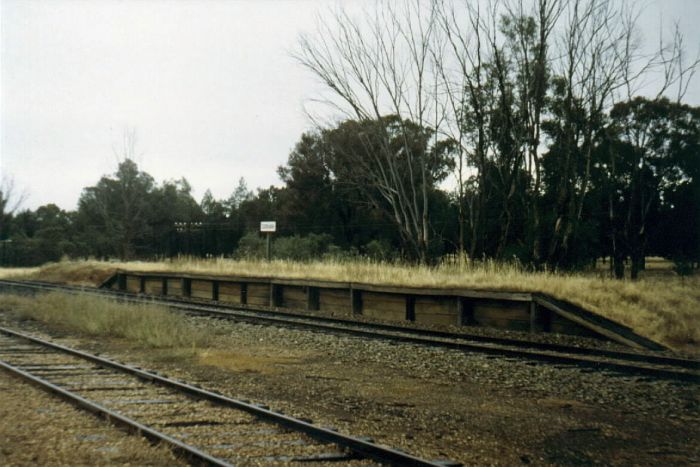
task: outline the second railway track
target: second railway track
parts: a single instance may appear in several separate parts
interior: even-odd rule
[[[420,329],[377,323],[360,322],[344,319],[314,316],[270,310],[258,310],[236,306],[186,301],[179,299],[149,296],[145,297],[98,289],[91,289],[40,282],[20,281],[0,281],[0,286],[32,291],[46,291],[55,290],[75,293],[79,292],[119,298],[125,301],[145,301],[162,304],[177,310],[191,314],[241,321],[311,329],[318,331],[348,334],[366,338],[379,339],[507,357],[527,359],[548,364],[570,365],[597,370],[614,372],[620,374],[700,383],[700,361],[661,354],[644,353],[575,346],[516,339],[508,337],[494,337]]]
[[[459,465],[448,461],[433,461],[421,459],[404,452],[378,445],[367,439],[348,436],[271,410],[267,407],[232,398],[150,372],[24,334],[8,328],[0,328],[0,367],[50,391],[79,406],[156,441],[163,442],[194,463],[221,466],[302,463],[308,465],[358,461],[362,466],[371,461],[382,464],[426,466]]]

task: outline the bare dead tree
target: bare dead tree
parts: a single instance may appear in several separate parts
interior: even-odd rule
[[[436,68],[440,83],[436,98],[443,103],[446,110],[444,121],[439,130],[444,136],[456,142],[458,151],[455,166],[459,232],[458,244],[460,252],[465,252],[465,227],[469,226],[469,257],[477,256],[478,243],[481,236],[482,218],[487,193],[486,186],[487,132],[489,109],[484,95],[486,43],[483,37],[486,27],[480,4],[466,1],[460,3],[440,1],[436,3],[441,40],[434,42],[438,46],[434,52]],[[477,196],[467,197],[467,187]],[[469,182],[469,172],[475,172],[473,179]]]
[[[417,0],[379,4],[374,12],[366,12],[363,19],[354,19],[344,10],[337,12],[328,19],[320,19],[315,36],[301,36],[297,60],[323,82],[331,92],[332,97],[324,102],[331,108],[359,121],[374,121],[381,124],[387,115],[398,115],[404,144],[399,155],[391,148],[389,130],[385,127],[380,150],[369,144],[373,150],[364,161],[357,160],[357,185],[369,182],[389,207],[389,213],[404,240],[421,261],[425,262],[430,238],[429,213],[429,192],[431,188],[429,161],[425,149],[416,150],[410,140],[412,131],[404,125],[409,122],[428,129],[435,108],[431,93],[433,67],[430,46],[436,23],[435,6]],[[410,184],[401,174],[408,170],[408,180],[420,182]]]
[[[526,3],[522,0],[505,2],[506,16],[509,26],[507,33],[515,67],[513,78],[517,91],[518,118],[522,126],[522,142],[526,155],[526,169],[532,178],[532,183],[528,191],[526,204],[531,218],[530,231],[532,261],[537,266],[542,261],[541,242],[541,217],[539,200],[542,194],[542,155],[540,148],[542,141],[542,120],[545,113],[553,58],[550,53],[550,45],[552,34],[563,11],[565,3],[559,0],[540,0]]]
[[[21,206],[27,198],[26,192],[17,192],[16,186],[13,177],[3,174],[0,180],[0,239],[5,239],[9,232],[9,224],[13,215]]]
[[[564,84],[564,95],[562,99],[563,114],[560,148],[562,160],[561,166],[562,172],[556,199],[556,217],[548,254],[550,262],[556,263],[558,258],[566,255],[580,223],[586,196],[590,187],[592,154],[601,135],[605,113],[612,105],[615,95],[625,84],[626,71],[635,57],[636,48],[631,46],[629,39],[632,35],[635,24],[625,13],[626,5],[605,0],[571,0],[565,11],[565,24],[558,39],[560,58],[555,71]]]

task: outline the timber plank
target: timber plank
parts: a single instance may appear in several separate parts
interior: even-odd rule
[[[349,314],[352,313],[352,309],[348,290],[319,288],[319,307],[320,311],[335,311]]]
[[[140,286],[141,280],[139,276],[132,275],[128,275],[126,279],[126,290],[129,292],[135,293],[139,293],[140,291]]]
[[[182,296],[182,282],[180,278],[173,279],[169,278],[167,281],[167,295],[174,296]]]
[[[187,296],[205,299],[218,299],[225,302],[269,306],[273,297],[273,304],[295,309],[314,309],[352,314],[359,313],[375,318],[400,321],[408,319],[421,323],[442,324],[479,324],[485,326],[534,331],[548,331],[587,336],[602,336],[625,345],[663,351],[663,346],[635,333],[630,328],[567,302],[539,293],[432,287],[409,287],[315,280],[176,273],[157,271],[142,272],[118,270],[111,278],[103,282],[102,287],[137,293],[143,292],[156,295]],[[310,286],[313,293],[306,293]]]
[[[270,285],[268,284],[252,283],[247,285],[247,304],[263,306],[270,306]]]
[[[537,294],[533,296],[537,304],[544,307],[557,314],[610,339],[623,344],[639,348],[645,348],[653,350],[664,350],[664,347],[653,341],[635,333],[629,328],[620,324],[569,303],[565,302],[541,294]]]
[[[153,295],[162,295],[162,287],[163,283],[160,278],[146,278],[145,283],[145,293]]]

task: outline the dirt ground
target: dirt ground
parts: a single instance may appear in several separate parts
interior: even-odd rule
[[[0,316],[0,321],[40,334],[51,335],[54,340],[113,357],[237,397],[264,403],[274,408],[356,436],[369,436],[380,442],[429,459],[449,459],[469,465],[700,465],[700,386],[647,380],[482,356],[302,331],[198,319],[192,321],[216,336],[210,349],[201,349],[194,358],[179,357],[171,351],[136,348],[127,341],[71,337],[30,322],[17,323],[9,316]],[[20,448],[30,453],[38,447],[30,444]],[[0,411],[9,410],[3,397]]]

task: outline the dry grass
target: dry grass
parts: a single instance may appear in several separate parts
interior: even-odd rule
[[[17,268],[0,268],[0,279],[13,279],[17,278],[20,279],[32,276],[39,273],[41,268],[37,267],[27,267],[23,268],[19,267]]]
[[[197,358],[197,363],[204,365],[213,366],[236,372],[245,372],[265,374],[273,374],[279,372],[287,365],[292,365],[301,363],[300,357],[295,357],[280,355],[278,350],[276,355],[259,355],[260,349],[255,349],[255,354],[248,352],[238,352],[225,349],[209,349],[198,353]]]
[[[22,318],[35,320],[70,331],[95,336],[126,338],[148,348],[170,348],[193,351],[206,344],[207,336],[187,323],[182,315],[178,315],[161,306],[138,304],[124,304],[102,298],[85,295],[71,295],[60,293],[50,293],[31,298],[15,295],[0,295],[0,310],[11,312]]]
[[[137,271],[160,271],[253,277],[293,278],[421,287],[478,289],[535,292],[541,292],[572,303],[629,326],[639,333],[676,349],[696,352],[700,346],[700,277],[679,278],[672,273],[654,274],[635,282],[611,280],[604,273],[582,274],[567,274],[552,272],[528,272],[517,266],[492,262],[478,263],[446,264],[434,267],[379,263],[360,260],[335,262],[329,261],[302,263],[287,261],[236,261],[224,259],[189,259],[159,262],[110,263],[93,261],[56,263],[45,266],[36,271],[28,271],[24,277],[89,285],[98,284],[118,269]],[[7,270],[0,270],[1,278]]]

